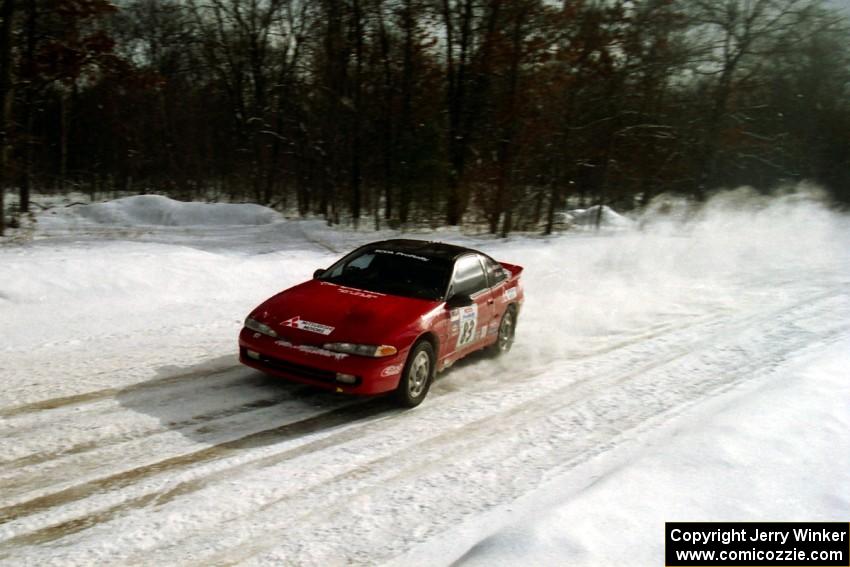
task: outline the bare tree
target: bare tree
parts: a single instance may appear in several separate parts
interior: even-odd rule
[[[718,183],[718,153],[721,148],[721,135],[725,124],[733,110],[733,98],[737,89],[756,76],[761,69],[766,55],[778,49],[777,42],[782,32],[801,23],[811,16],[816,3],[811,0],[725,0],[721,2],[706,0],[694,0],[691,4],[693,33],[697,36],[694,63],[694,73],[712,78],[708,95],[709,105],[703,120],[703,138],[697,153],[699,177],[697,184],[697,195],[702,197],[707,189]]]
[[[11,138],[13,89],[12,74],[12,30],[15,13],[15,0],[2,0],[0,7],[0,50],[0,236],[4,235],[6,214],[5,207],[5,192],[9,176],[9,171],[11,152]]]
[[[464,175],[473,139],[479,128],[482,108],[489,93],[491,57],[494,37],[499,25],[503,0],[490,0],[483,6],[472,0],[442,0],[442,21],[445,32],[445,63],[448,124],[446,142],[448,153],[449,173],[447,183],[446,221],[451,225],[459,225],[467,205],[468,196]]]

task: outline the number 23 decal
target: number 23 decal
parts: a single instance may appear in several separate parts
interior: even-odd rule
[[[476,337],[476,332],[478,310],[477,305],[460,308],[460,321],[457,348],[462,347],[472,342]]]

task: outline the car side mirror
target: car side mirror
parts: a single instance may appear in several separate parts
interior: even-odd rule
[[[455,309],[463,307],[471,306],[473,304],[473,300],[471,298],[468,294],[456,294],[449,299],[446,303],[446,309]]]
[[[326,271],[326,269],[323,269],[319,268],[321,269],[316,269],[313,274],[313,279],[316,279],[323,275]]]

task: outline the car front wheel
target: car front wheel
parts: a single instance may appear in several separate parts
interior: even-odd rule
[[[395,394],[397,402],[402,406],[411,408],[419,405],[424,399],[428,392],[435,373],[435,359],[434,348],[428,340],[420,340],[411,349],[400,381]]]

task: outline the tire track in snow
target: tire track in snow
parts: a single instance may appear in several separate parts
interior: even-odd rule
[[[24,440],[31,438],[36,441],[43,437],[44,429],[52,431],[77,424],[83,421],[90,423],[103,423],[115,419],[115,414],[122,411],[122,406],[137,404],[149,399],[151,403],[168,404],[181,397],[192,400],[197,391],[196,382],[180,380],[172,383],[151,384],[144,382],[145,387],[121,389],[117,395],[104,397],[100,396],[87,402],[81,402],[43,410],[24,413],[0,422],[0,432],[9,431]],[[252,382],[261,383],[250,378],[253,372],[243,367],[234,367],[208,373],[199,370],[197,377],[201,379],[207,392],[220,392]],[[4,456],[0,461],[0,469],[17,457]]]
[[[16,504],[0,508],[0,526],[23,516],[30,515],[88,497],[97,493],[119,490],[152,476],[178,468],[204,463],[226,456],[230,452],[261,446],[271,441],[277,442],[370,417],[386,410],[386,406],[372,401],[342,406],[309,418],[260,431],[229,441],[114,474]]]
[[[118,397],[94,402],[83,411],[77,407],[63,411],[61,415],[45,417],[37,413],[29,416],[22,424],[20,418],[5,421],[1,430],[5,429],[20,440],[11,440],[10,453],[19,453],[0,459],[0,486],[3,486],[3,474],[10,471],[30,475],[32,471],[21,471],[22,468],[150,437],[165,432],[189,433],[210,432],[216,429],[215,423],[223,419],[293,400],[321,399],[322,391],[303,385],[284,382],[241,366],[207,373],[199,371],[198,376],[203,379],[203,389],[198,389],[193,382],[181,382],[126,389]],[[159,423],[153,424],[150,419],[134,423],[126,418],[128,407],[138,416],[151,413],[145,407],[157,408]],[[78,430],[77,438],[70,445],[50,436],[49,432],[71,428]],[[132,428],[118,431],[100,425],[113,423],[130,424]],[[47,448],[38,440],[48,438],[56,448]],[[29,439],[33,439],[35,452],[26,452]],[[163,411],[174,415],[162,415]]]
[[[423,471],[434,468],[452,456],[463,455],[468,460],[478,446],[486,445],[486,439],[468,434],[480,430],[484,438],[497,437],[499,431],[515,433],[519,430],[517,422],[505,418],[516,416],[521,424],[559,410],[567,400],[549,395],[551,403],[540,405],[536,403],[540,398],[510,410],[510,416],[501,413],[496,416],[488,416],[479,421],[446,433],[438,440],[429,439],[414,447],[406,446],[402,451],[367,464],[361,464],[353,470],[324,481],[316,486],[306,488],[307,496],[298,493],[299,501],[289,507],[296,510],[316,506],[317,492],[326,492],[331,483],[337,484],[340,490],[333,495],[333,500],[347,502],[360,497],[368,500],[368,495],[347,492],[347,487],[357,486],[359,481],[368,486],[365,492],[388,491],[392,481],[400,479],[418,482]],[[389,478],[369,478],[372,471],[388,470],[377,465],[384,464],[388,459],[397,457],[403,453],[416,455],[425,454],[425,458],[416,460],[401,473]],[[616,381],[621,381],[650,373],[656,368],[663,368],[669,361],[657,361],[644,368],[630,371]],[[599,389],[598,376],[591,381],[585,380],[578,386],[584,386],[591,394]],[[297,522],[292,525],[314,525],[316,511],[301,516],[302,523]],[[263,510],[270,509],[281,502],[289,501],[294,498],[288,494],[278,502],[269,503],[263,506]],[[240,560],[225,554],[225,558],[216,556],[215,561],[227,563]],[[436,452],[422,451],[426,444],[440,449]],[[448,442],[453,438],[459,446],[453,450]],[[524,411],[529,405],[538,410],[532,412]],[[673,358],[680,359],[688,356],[688,352]],[[510,459],[512,451],[506,451],[504,457]],[[566,389],[573,389],[576,385],[571,383]],[[773,315],[769,315],[763,319],[768,322]],[[416,438],[416,432],[411,430],[411,436]],[[240,542],[238,546],[243,549],[244,544]],[[575,404],[580,398],[569,403]],[[494,422],[498,427],[490,427]],[[755,359],[756,364],[763,361]],[[330,509],[339,510],[332,505]],[[462,474],[454,478],[463,478]],[[609,380],[602,380],[603,385]],[[712,345],[706,344],[708,350]],[[284,513],[281,517],[289,517]]]
[[[271,407],[293,398],[292,392],[285,392],[275,396],[262,398],[219,410],[193,416],[158,427],[150,427],[124,435],[115,435],[107,437],[99,437],[93,440],[75,444],[56,451],[36,453],[5,462],[0,467],[0,472],[8,470],[17,470],[24,467],[37,465],[64,457],[85,453],[169,431],[181,432],[196,431],[207,423],[260,409]]]
[[[205,415],[189,417],[180,421],[170,423],[166,426],[137,431],[130,435],[120,435],[109,438],[101,438],[67,447],[57,451],[32,454],[6,463],[0,467],[0,472],[6,469],[13,469],[21,473],[25,473],[25,480],[7,482],[4,487],[8,495],[10,490],[21,484],[40,487],[47,486],[52,482],[50,476],[38,475],[38,471],[18,471],[20,467],[35,465],[41,463],[49,463],[55,459],[103,449],[119,443],[128,443],[143,437],[148,437],[166,431],[186,431],[197,428],[197,424],[202,421],[212,421],[259,408],[270,407],[276,402],[290,399],[294,396],[285,395],[248,402],[236,408],[228,408]],[[667,334],[718,319],[718,317],[710,317],[676,326],[664,325],[652,332],[643,333],[602,349],[597,349],[579,358],[591,358],[616,350],[625,348],[635,343]],[[458,389],[447,385],[447,381],[440,380],[436,385],[434,398]],[[171,389],[182,385],[176,384],[161,392],[156,398],[165,401],[175,396]],[[75,462],[68,464],[78,471],[88,468],[84,463]],[[293,392],[301,392],[311,389],[307,386],[293,385]],[[523,379],[530,380],[541,371],[537,370],[526,374]],[[228,383],[217,388],[227,387],[237,383],[237,379],[231,379]],[[120,416],[107,416],[101,416],[102,420],[116,419],[120,420]],[[54,427],[54,423],[48,423],[41,426]],[[93,417],[89,414],[85,414],[87,420]],[[67,476],[61,472],[63,481]],[[98,455],[92,455],[92,459],[97,459]]]
[[[204,556],[204,563],[229,565],[252,558],[275,563],[286,558],[311,556],[316,565],[343,556],[346,563],[374,564],[404,551],[386,541],[407,546],[439,531],[439,526],[463,521],[463,512],[480,511],[480,485],[474,494],[428,500],[410,488],[420,484],[443,487],[473,476],[470,469],[491,471],[488,498],[502,503],[517,497],[544,480],[619,445],[642,428],[657,426],[663,419],[680,413],[709,396],[717,395],[757,376],[765,376],[795,353],[835,341],[848,332],[850,315],[846,300],[840,307],[845,317],[823,332],[786,332],[798,317],[817,310],[807,305],[785,313],[781,323],[764,319],[770,325],[754,341],[758,348],[748,344],[753,327],[741,329],[738,336],[721,338],[718,345],[706,343],[703,348],[617,376],[572,385],[545,398],[532,399],[499,415],[495,422],[490,416],[369,462],[322,483],[263,505],[260,510],[229,521],[230,533],[251,533],[257,525],[270,532],[282,529],[279,518],[286,518],[287,525],[303,527],[282,543],[257,534],[237,540],[235,535],[225,542],[189,538],[193,547],[184,549],[189,555],[218,547],[221,552]],[[387,535],[399,526],[402,533],[379,540],[357,539],[352,547],[334,549],[335,526],[356,525],[366,533]],[[678,381],[695,358],[712,370],[684,387]],[[416,516],[417,504],[427,508],[431,525],[428,533],[403,528],[423,529]],[[367,506],[361,510],[339,503],[383,501],[388,494],[390,499],[378,512]],[[514,470],[540,471],[538,479],[520,479],[518,487],[511,474]],[[285,548],[285,555],[260,556],[276,547]],[[492,451],[487,439],[505,439]],[[324,557],[314,557],[316,550],[327,553]],[[248,525],[239,531],[238,521]],[[305,526],[324,526],[313,531]],[[819,313],[827,314],[822,305]]]
[[[39,545],[71,535],[87,528],[101,524],[134,510],[151,505],[160,506],[181,496],[193,493],[208,485],[214,480],[225,480],[233,477],[234,469],[251,468],[257,465],[262,465],[264,461],[277,462],[282,459],[294,458],[314,451],[330,448],[360,435],[356,432],[349,432],[343,439],[333,436],[310,442],[257,461],[253,461],[218,470],[205,476],[183,481],[164,492],[149,492],[104,509],[40,529],[10,538],[0,543],[0,559],[7,557],[6,549],[24,545]],[[340,408],[326,413],[335,413],[332,419],[324,421],[328,414],[322,414],[314,423],[296,422],[290,426],[303,426],[303,431],[295,431],[295,427],[287,434],[293,438],[311,433],[310,428],[319,431],[327,427],[349,424],[353,420],[366,419],[393,410],[391,405],[376,400],[371,400],[355,406],[345,406],[351,412],[342,412]],[[279,441],[286,441],[283,427],[263,432],[270,435],[274,432],[279,435]],[[3,523],[0,515],[0,526]]]
[[[158,503],[164,503],[176,497],[199,489],[217,479],[224,478],[240,471],[273,464],[288,459],[349,442],[360,437],[359,427],[370,425],[368,421],[363,424],[298,447],[252,461],[240,463],[213,474],[209,478],[193,479],[182,484],[180,488],[154,498],[146,494],[82,518],[76,518],[62,523],[62,528],[51,526],[32,535],[38,541],[48,541],[75,532],[114,516],[121,511],[125,512],[134,508],[146,505],[154,500]],[[88,486],[89,489],[77,490],[74,486],[56,492],[62,496],[54,501],[50,494],[30,500],[36,505],[28,511],[25,503],[20,503],[4,516],[4,509],[0,509],[0,525],[54,506],[85,498],[92,492],[91,488],[109,486],[110,479],[122,479],[125,473],[118,473],[79,486]],[[713,316],[675,326],[663,326],[653,332],[641,334],[603,349],[597,349],[579,358],[590,359],[619,350],[647,340],[675,333],[699,325],[712,324],[723,317]],[[176,457],[165,460],[172,464],[164,467],[149,465],[142,467],[151,474],[167,472],[175,467],[199,464],[208,460],[205,455],[198,461]],[[273,435],[275,431],[281,434],[275,442],[282,442],[295,436],[288,435],[287,425],[267,430],[259,433]],[[434,393],[433,399],[460,394],[468,394],[469,390],[449,390]],[[544,371],[540,369],[522,376],[522,380],[529,381]],[[237,445],[240,441],[254,437],[253,433],[245,437],[225,443]],[[134,474],[132,470],[126,472],[130,479]],[[387,411],[392,407],[386,406]]]
[[[125,394],[131,394],[168,386],[195,379],[202,379],[224,373],[241,367],[237,364],[229,364],[215,369],[201,369],[175,375],[170,375],[120,388],[108,388],[72,395],[48,399],[30,403],[0,409],[0,418],[6,419],[28,413],[39,412],[53,410],[70,406],[81,405]]]
[[[459,431],[472,432],[488,432],[489,424],[501,422],[516,415],[528,417],[528,407],[539,407],[540,400],[552,395],[548,393],[528,401],[523,405],[510,408],[506,411],[487,416],[480,420],[465,425],[459,430],[452,430],[432,439],[425,441],[426,445],[447,446],[452,438],[458,438]],[[119,506],[109,510],[101,516],[97,514],[64,522],[57,527],[49,527],[31,534],[32,542],[45,542],[73,533],[113,518],[119,513],[127,510]],[[286,451],[280,455],[272,455],[257,462],[248,461],[237,466],[241,468],[255,468],[259,466],[270,466],[294,457],[315,452],[341,442],[362,436],[362,429],[372,425],[368,420],[363,424],[353,429],[346,429],[342,434],[347,439],[336,439],[332,438],[320,440],[314,445],[298,448],[293,451]],[[148,494],[126,503],[132,509],[155,502],[158,506],[172,499],[201,488],[212,480],[201,477],[181,486],[176,487],[164,495],[160,495],[156,498]],[[672,358],[652,361],[649,365],[634,370],[621,380],[647,372],[676,360],[694,350],[692,344],[678,350]],[[745,327],[757,319],[769,322],[775,315],[774,311],[733,321],[731,326]],[[4,549],[15,541],[19,545],[27,545],[27,534],[22,534],[22,539],[14,538],[3,545]],[[790,307],[791,310],[804,304],[808,305],[829,296],[823,296],[810,299]],[[353,478],[351,474],[345,473],[336,481],[345,483]],[[396,456],[393,454],[375,461],[372,468]],[[227,469],[212,476],[217,477],[224,475],[232,477],[233,470]],[[703,335],[698,342],[711,343]],[[571,389],[577,387],[574,382],[564,388]],[[729,324],[719,331],[728,333]],[[587,378],[582,382],[587,383],[597,378]],[[410,452],[410,446],[405,446],[403,452]],[[543,413],[547,413],[551,410],[547,408]],[[790,308],[786,305],[784,311]]]

